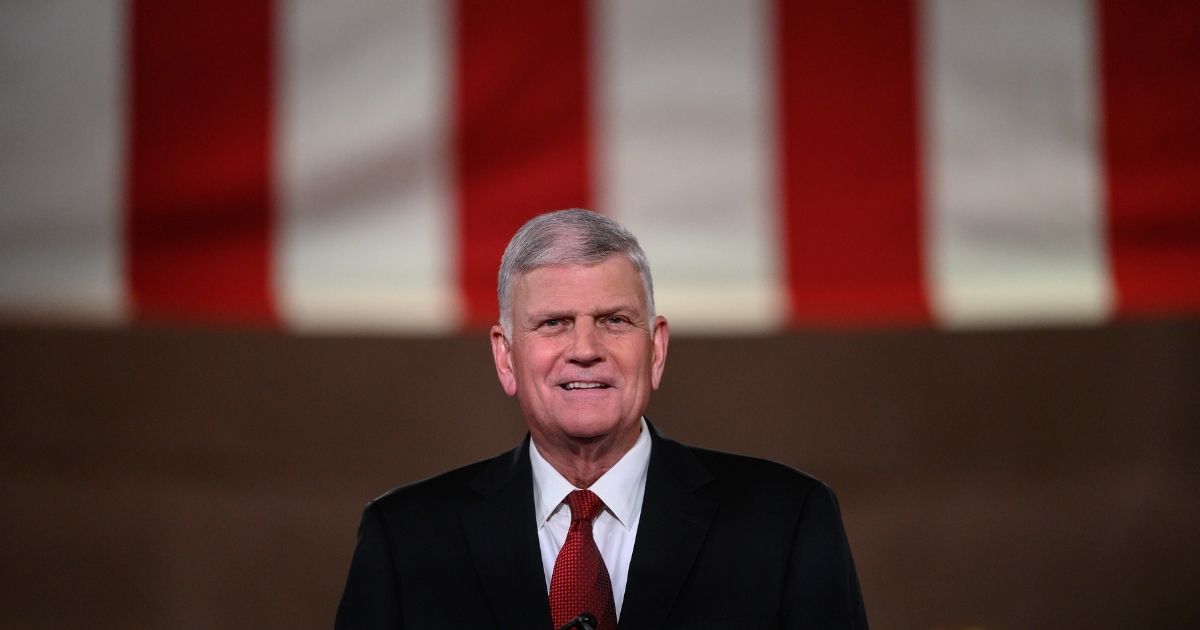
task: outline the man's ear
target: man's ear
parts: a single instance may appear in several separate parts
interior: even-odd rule
[[[652,366],[652,389],[657,390],[660,385],[664,371],[669,341],[669,326],[665,317],[656,315],[652,331],[652,345],[653,349]]]
[[[499,325],[494,325],[491,329],[491,342],[494,361],[500,383],[506,394],[512,396],[516,394],[516,378],[513,368],[511,351],[509,342],[505,337],[503,330]]]

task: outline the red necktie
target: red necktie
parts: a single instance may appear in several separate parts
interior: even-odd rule
[[[554,629],[563,626],[584,612],[591,613],[597,619],[596,630],[615,630],[617,621],[610,577],[592,534],[592,521],[606,507],[595,494],[587,490],[576,490],[567,496],[566,501],[571,510],[571,524],[565,541],[556,559],[551,580],[549,597]]]

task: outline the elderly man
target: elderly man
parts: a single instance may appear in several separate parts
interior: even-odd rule
[[[642,414],[662,379],[669,341],[668,320],[655,314],[651,273],[636,238],[614,221],[581,209],[536,216],[516,233],[503,254],[499,276],[500,324],[491,329],[492,355],[504,392],[518,399],[530,435],[513,451],[387,493],[367,506],[336,623],[338,628],[494,628],[515,629],[594,628],[607,630],[653,628],[866,628],[859,586],[834,495],[826,485],[792,469],[766,461],[688,447],[661,436]]]

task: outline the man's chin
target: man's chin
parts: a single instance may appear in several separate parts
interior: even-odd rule
[[[593,442],[602,440],[613,433],[614,424],[602,425],[598,424],[594,425],[588,425],[567,427],[564,431],[564,434],[573,441],[584,442]]]
[[[527,409],[526,421],[532,433],[539,439],[539,443],[556,444],[564,446],[573,443],[577,445],[594,445],[609,441],[623,442],[631,436],[635,439],[640,429],[640,414],[631,421],[625,415],[614,410],[593,409],[583,410],[576,408],[565,410],[569,413],[548,413],[531,417]]]

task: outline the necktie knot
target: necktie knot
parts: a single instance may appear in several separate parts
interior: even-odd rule
[[[589,525],[604,508],[604,504],[598,496],[589,490],[575,490],[567,496],[566,501],[571,510],[571,518],[573,523],[584,519]]]

